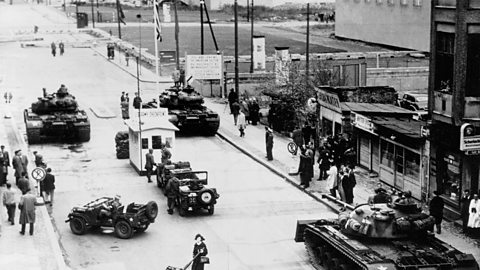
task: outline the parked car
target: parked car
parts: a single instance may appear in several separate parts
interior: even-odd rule
[[[428,94],[425,92],[414,91],[410,91],[405,93],[400,101],[400,107],[410,110],[415,111],[421,110],[426,111],[428,110]]]
[[[79,235],[83,235],[90,229],[94,229],[102,227],[113,227],[116,236],[122,239],[127,239],[133,236],[134,231],[140,233],[145,231],[151,223],[155,222],[158,212],[158,206],[153,200],[145,204],[140,204],[130,203],[126,208],[121,204],[117,198],[107,197],[102,197],[86,204],[80,207],[74,207],[68,215],[66,222],[70,222],[70,228],[73,233]],[[103,215],[102,209],[111,209],[107,215]]]

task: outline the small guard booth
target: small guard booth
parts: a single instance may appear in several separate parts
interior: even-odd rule
[[[155,162],[159,163],[161,159],[161,147],[163,143],[173,153],[175,142],[175,131],[179,131],[172,123],[168,121],[168,117],[159,116],[157,110],[142,110],[141,114],[141,124],[139,124],[138,117],[124,121],[128,127],[129,133],[129,141],[130,165],[141,175],[146,175],[145,164],[145,157],[149,150],[149,149],[153,149],[153,153]]]

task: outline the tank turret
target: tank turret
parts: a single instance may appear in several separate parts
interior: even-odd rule
[[[33,112],[37,114],[48,114],[52,112],[66,112],[70,113],[78,110],[78,104],[74,96],[69,93],[67,88],[63,84],[57,91],[56,93],[50,94],[47,93],[45,88],[43,88],[43,97],[39,97],[37,101],[32,103],[31,107]]]
[[[159,96],[160,106],[171,109],[183,109],[194,108],[196,109],[201,108],[204,101],[203,97],[197,92],[189,85],[184,88],[180,88],[174,87],[167,89]]]

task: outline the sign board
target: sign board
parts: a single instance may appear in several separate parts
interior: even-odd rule
[[[265,43],[265,37],[263,36],[253,36],[253,47],[255,48],[253,52],[253,56],[254,68],[256,70],[265,70],[266,66],[266,62]]]
[[[465,150],[465,155],[480,155],[480,150],[467,150],[466,152]]]
[[[275,47],[275,83],[278,85],[285,85],[289,80],[290,67],[291,59],[289,51],[289,47]]]
[[[152,109],[144,109],[140,110],[140,116],[142,119],[143,120],[145,118],[155,118],[168,116],[168,109],[166,108],[154,108]],[[138,116],[138,111],[137,114]]]
[[[330,93],[324,90],[318,88],[317,93],[317,99],[319,103],[321,106],[332,110],[341,113],[341,108],[340,101],[337,94]]]
[[[377,134],[375,132],[375,126],[371,121],[369,118],[357,113],[351,113],[354,114],[354,115],[352,124],[358,128],[373,134]]]
[[[167,63],[176,63],[176,51],[160,51],[159,53],[160,63],[164,64]]]
[[[480,135],[476,133],[476,128],[472,125],[468,123],[466,123],[461,126],[460,135],[460,150],[463,151],[469,151],[467,150],[473,151],[480,150]]]
[[[221,55],[187,55],[186,60],[185,77],[188,78],[192,77],[193,80],[221,80],[223,73],[223,63]]]
[[[41,168],[42,167],[38,167],[34,169],[33,170],[31,174],[33,179],[37,180],[35,181],[41,181],[45,179],[46,173],[45,169]]]
[[[164,22],[171,22],[170,8],[170,4],[168,3],[163,2],[162,7],[163,5],[163,12]]]

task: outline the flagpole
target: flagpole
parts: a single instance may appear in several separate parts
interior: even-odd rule
[[[154,35],[155,51],[155,69],[156,75],[159,76],[159,70],[158,49],[157,30],[157,20],[159,20],[159,16],[157,6],[157,1],[155,0],[153,1],[154,17],[154,24],[153,31]],[[158,77],[157,77],[155,81],[156,83],[156,89],[157,95],[159,92],[159,82]]]

